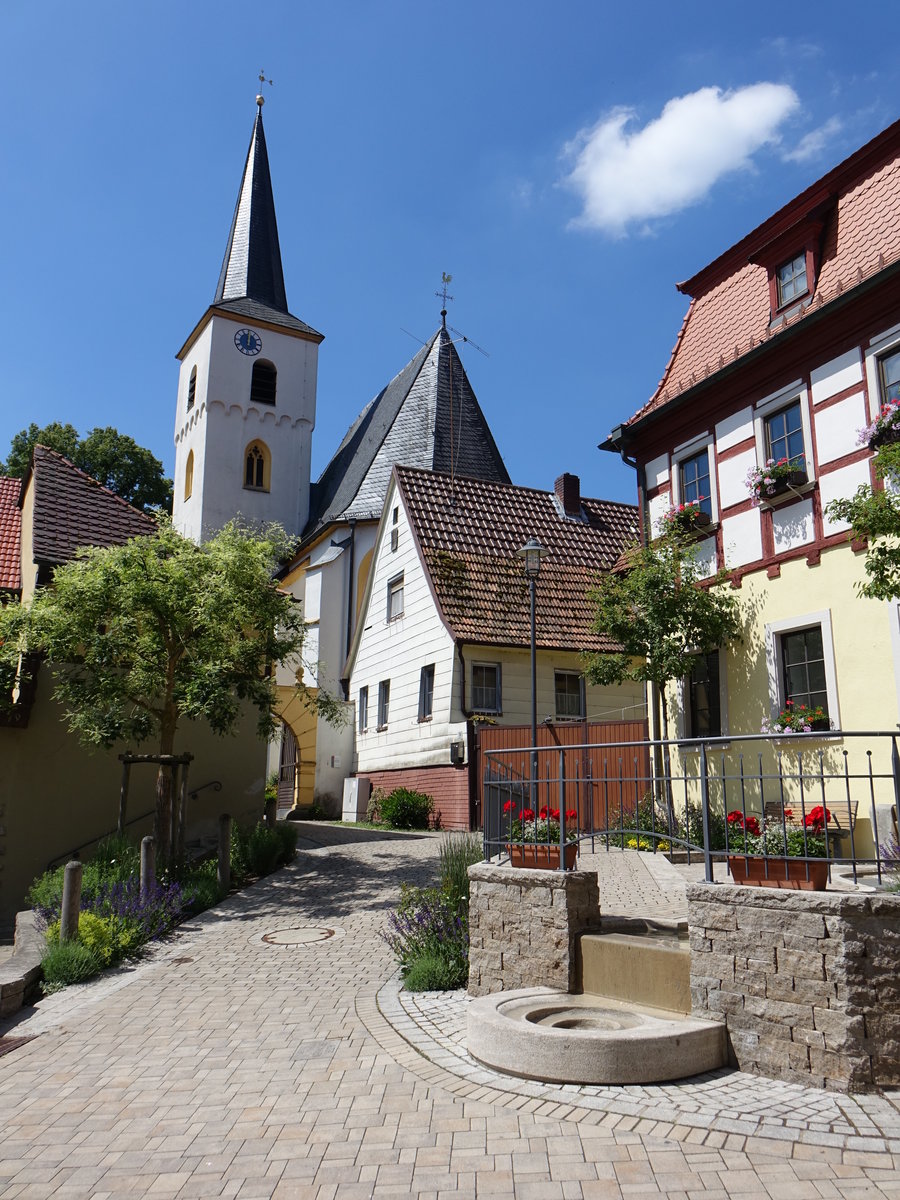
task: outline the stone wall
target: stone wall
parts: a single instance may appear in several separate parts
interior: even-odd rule
[[[576,942],[578,933],[599,927],[600,913],[597,873],[520,869],[479,863],[469,868],[470,890],[470,967],[468,992],[474,996],[526,987],[545,986],[566,991],[576,988]]]
[[[834,1090],[860,1092],[900,1085],[900,896],[829,892],[807,893],[697,883],[688,887],[691,952],[691,990],[694,1015],[725,1022],[731,1051],[741,1070]]]

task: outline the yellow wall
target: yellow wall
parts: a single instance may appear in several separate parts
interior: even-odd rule
[[[304,807],[312,805],[314,801],[317,731],[318,719],[314,711],[299,698],[295,688],[278,687],[278,714],[291,728],[297,741],[297,748],[300,767],[295,783],[294,805]],[[315,695],[315,689],[310,689],[311,694]]]
[[[9,932],[15,912],[24,906],[24,895],[32,880],[46,869],[48,861],[116,828],[122,767],[116,755],[125,748],[88,751],[66,730],[61,713],[52,696],[52,680],[45,668],[39,673],[37,697],[26,729],[0,728],[0,912],[0,931]],[[186,837],[216,835],[218,814],[227,812],[243,824],[262,816],[265,769],[265,745],[255,734],[256,715],[247,714],[232,737],[216,737],[207,726],[184,721],[176,737],[176,753],[191,752],[195,757],[189,768],[189,789],[219,779],[223,790],[204,789],[188,807]],[[127,820],[154,810],[155,766],[135,764],[132,768]],[[152,816],[127,830],[135,841],[152,831]],[[146,742],[138,751],[152,754],[155,746]]]

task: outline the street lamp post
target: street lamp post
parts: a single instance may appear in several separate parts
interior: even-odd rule
[[[538,773],[537,750],[537,699],[536,666],[536,587],[541,565],[541,559],[547,552],[533,535],[518,552],[518,556],[523,559],[524,572],[529,584],[530,596],[530,639],[531,661],[531,797],[533,810],[536,803],[536,786]]]

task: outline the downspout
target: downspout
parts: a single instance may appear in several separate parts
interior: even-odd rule
[[[356,518],[350,518],[348,522],[350,531],[350,542],[348,556],[348,577],[345,649],[344,662],[348,659],[352,639],[353,625],[354,599],[355,534]],[[341,683],[345,701],[349,699],[349,679],[342,679]]]

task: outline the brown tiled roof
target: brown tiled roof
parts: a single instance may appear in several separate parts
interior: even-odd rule
[[[693,296],[664,374],[652,398],[627,423],[633,423],[783,333],[900,259],[900,125],[898,121],[779,211],[679,289]],[[771,324],[767,267],[751,261],[771,243],[818,210],[826,210],[820,265],[813,296],[788,318]]]
[[[533,535],[548,552],[542,563],[536,598],[536,640],[539,647],[581,650],[617,649],[614,643],[592,631],[588,592],[602,572],[611,568],[626,546],[637,540],[637,507],[603,500],[582,498],[583,521],[563,518],[555,494],[532,489],[397,466],[396,476],[442,612],[455,637],[466,642],[516,646],[530,645],[530,595],[517,552]]]
[[[18,503],[22,480],[0,476],[0,591],[17,591],[21,588],[20,569],[20,552],[21,514]]]
[[[157,529],[155,520],[136,509],[75,466],[62,455],[39,444],[35,449],[31,468],[34,478],[34,511],[32,553],[34,561],[57,565],[71,560],[79,547],[121,544],[134,537],[152,535]]]

